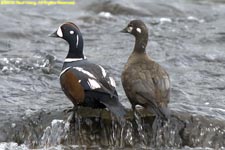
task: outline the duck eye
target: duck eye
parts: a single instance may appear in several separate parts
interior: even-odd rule
[[[71,35],[75,33],[74,32],[72,29],[70,32]]]

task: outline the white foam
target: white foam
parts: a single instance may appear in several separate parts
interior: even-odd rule
[[[15,128],[16,127],[16,123],[12,123],[11,126],[13,128]]]
[[[203,103],[206,105],[207,105],[211,104],[208,102]]]
[[[64,123],[64,121],[62,120],[54,119],[53,121],[52,119],[51,126],[53,126],[58,123]]]
[[[170,18],[160,18],[160,23],[168,22],[172,22],[172,19]]]
[[[100,11],[99,16],[106,18],[112,18],[113,17],[111,13],[109,12],[101,12]]]
[[[7,142],[9,143],[5,142],[1,142],[3,143],[0,143],[0,150],[29,150],[29,148],[23,144],[22,145],[18,145],[18,143],[12,142]]]
[[[200,19],[196,17],[192,16],[188,16],[187,19],[192,21],[196,21],[202,23],[204,22],[204,19]]]
[[[5,72],[9,70],[8,66],[3,66],[2,71],[3,72]]]
[[[8,58],[3,58],[3,60],[7,65],[9,62]]]
[[[212,60],[212,61],[217,59],[218,58],[217,54],[206,54],[205,57],[210,60]]]

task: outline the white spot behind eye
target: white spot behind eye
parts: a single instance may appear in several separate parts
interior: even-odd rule
[[[60,26],[57,31],[57,35],[60,37],[63,37],[63,32],[62,34],[61,26]]]
[[[128,27],[127,31],[130,33],[131,31],[132,33],[133,27],[129,26],[131,27]]]
[[[136,31],[140,33],[141,33],[141,29],[140,28],[136,28]]]
[[[71,29],[70,34],[74,34],[74,30],[73,32]]]

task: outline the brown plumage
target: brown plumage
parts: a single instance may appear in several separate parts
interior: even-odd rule
[[[170,81],[168,73],[157,63],[152,60],[146,53],[146,48],[148,40],[148,32],[147,28],[143,22],[139,20],[132,20],[128,25],[122,32],[129,33],[135,36],[135,45],[132,53],[129,57],[122,74],[122,83],[126,94],[132,105],[132,108],[135,109],[135,105],[140,105],[152,112],[153,111],[157,116],[167,120],[169,115],[169,110],[167,107],[170,97]]]
[[[60,76],[60,83],[62,88],[65,93],[65,94],[72,102],[75,106],[80,104],[84,102],[85,95],[84,90],[84,89],[79,82],[79,80],[74,74],[71,70],[68,69],[67,71]]]

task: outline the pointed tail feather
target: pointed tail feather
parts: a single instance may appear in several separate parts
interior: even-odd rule
[[[170,109],[167,107],[159,107],[160,112],[163,114],[165,119],[168,120],[170,117]]]
[[[121,121],[125,121],[125,116],[127,112],[126,111],[123,105],[119,102],[118,97],[114,97],[112,98],[106,97],[108,98],[103,98],[99,101],[102,103],[114,114],[117,118],[118,119]]]
[[[170,117],[170,111],[168,107],[159,107],[156,106],[152,107],[147,107],[147,109],[151,111],[152,109],[154,112],[157,116],[157,117],[161,117],[160,118],[167,121]]]
[[[170,111],[168,107],[165,107],[157,106],[157,104],[151,100],[147,98],[144,94],[140,93],[137,94],[140,95],[142,98],[146,99],[146,100],[149,105],[148,107],[147,105],[147,109],[150,111],[154,111],[154,112],[157,116],[158,117],[159,117],[164,120],[168,120],[170,116]]]

